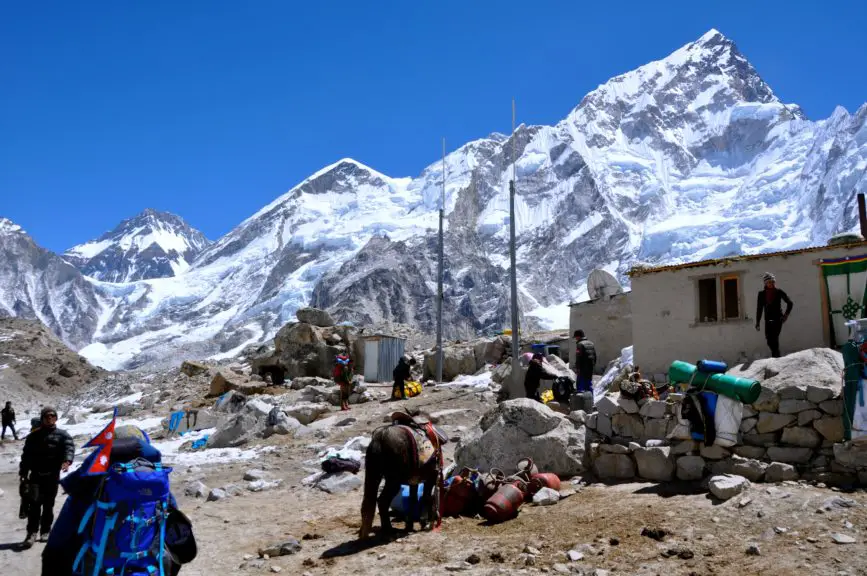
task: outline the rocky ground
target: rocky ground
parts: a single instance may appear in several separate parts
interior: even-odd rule
[[[182,574],[337,574],[428,575],[459,571],[471,574],[555,573],[612,574],[772,574],[867,574],[864,533],[867,523],[867,497],[861,492],[845,494],[822,487],[798,483],[756,484],[741,495],[721,504],[699,485],[634,483],[605,486],[586,478],[564,483],[563,492],[570,495],[552,507],[524,506],[517,519],[492,527],[474,518],[447,519],[441,532],[415,532],[386,543],[377,537],[363,545],[357,542],[361,490],[330,494],[301,482],[316,470],[317,458],[327,446],[340,447],[354,438],[366,436],[393,410],[404,407],[417,408],[436,414],[446,432],[456,440],[494,405],[493,393],[449,387],[443,390],[429,389],[417,398],[394,403],[371,402],[355,405],[347,415],[333,410],[339,419],[352,418],[349,424],[322,426],[310,437],[275,436],[251,442],[255,450],[207,450],[206,457],[191,461],[191,453],[167,451],[167,460],[175,465],[174,484],[181,506],[193,519],[200,550],[197,560],[183,569]],[[9,520],[0,526],[0,563],[18,575],[38,574],[40,546],[22,553],[13,548],[24,537],[24,523],[15,519],[17,507],[15,467],[21,444],[8,442],[0,450],[0,515]],[[260,558],[259,549],[295,539],[301,546],[294,554],[272,558]],[[213,488],[224,488],[238,494],[208,503],[205,498]],[[264,479],[266,490],[253,493],[244,477]],[[111,384],[121,393],[129,391],[116,375]],[[136,423],[148,420],[148,412],[131,416]],[[205,485],[198,498],[192,489],[198,481]],[[452,459],[455,442],[447,444],[447,458]],[[641,535],[646,527],[654,537]],[[319,417],[328,422],[330,413]]]
[[[36,409],[38,405],[58,396],[67,395],[86,387],[105,374],[104,370],[93,366],[66,346],[40,322],[16,318],[0,317],[0,394],[2,402],[11,401],[17,408],[21,422],[25,422],[23,410]]]

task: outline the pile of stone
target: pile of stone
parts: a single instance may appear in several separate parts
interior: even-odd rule
[[[299,377],[311,377],[330,378],[335,356],[349,353],[353,359],[355,371],[359,373],[363,372],[364,348],[355,328],[347,325],[336,325],[330,315],[325,311],[313,308],[303,308],[296,311],[297,322],[290,323],[280,329],[274,339],[274,353],[254,358],[251,362],[252,372],[274,384],[282,384],[285,379],[293,379]]]
[[[587,416],[587,426],[592,436],[590,456],[595,473],[603,480],[622,480],[637,476],[654,481],[696,480],[708,475],[737,474],[754,482],[805,479],[835,485],[867,484],[867,446],[862,450],[858,444],[843,444],[842,356],[833,350],[812,349],[777,359],[761,360],[732,369],[729,373],[760,380],[763,390],[757,402],[744,406],[738,442],[734,447],[707,446],[691,440],[666,440],[676,426],[674,401],[645,400],[639,403],[616,394],[609,394],[597,403],[596,412]]]

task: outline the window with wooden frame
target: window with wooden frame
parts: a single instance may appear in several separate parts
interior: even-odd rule
[[[740,279],[738,275],[720,276],[721,293],[722,315],[722,320],[734,320],[742,318],[740,291]]]
[[[728,274],[709,276],[696,279],[696,323],[711,323],[740,320],[745,318],[745,311],[742,304],[741,273],[730,273]]]

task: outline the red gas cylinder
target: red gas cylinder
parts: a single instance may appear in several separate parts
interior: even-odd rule
[[[558,491],[560,490],[561,484],[559,477],[557,475],[550,473],[538,473],[532,475],[532,480],[538,482],[542,487],[546,487]]]
[[[475,486],[467,477],[460,475],[456,475],[445,493],[442,511],[443,516],[458,516],[467,508],[470,503],[475,492]]]
[[[524,494],[521,489],[512,484],[503,484],[494,495],[490,497],[484,506],[481,514],[489,521],[493,523],[498,523],[508,520],[517,516],[519,510],[524,500]]]

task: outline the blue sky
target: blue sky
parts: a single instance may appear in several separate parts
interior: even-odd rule
[[[392,176],[413,176],[439,157],[443,135],[450,149],[494,131],[509,132],[511,97],[517,97],[519,122],[552,124],[564,117],[586,93],[613,76],[664,56],[714,27],[732,38],[782,99],[800,104],[812,119],[827,117],[838,103],[852,111],[867,100],[867,44],[864,40],[865,3],[777,1],[630,2],[394,1],[362,2],[223,1],[219,0],[123,2],[0,2],[0,213],[23,226],[43,246],[58,251],[95,237],[148,207],[175,212],[214,240],[321,166],[349,156]]]

